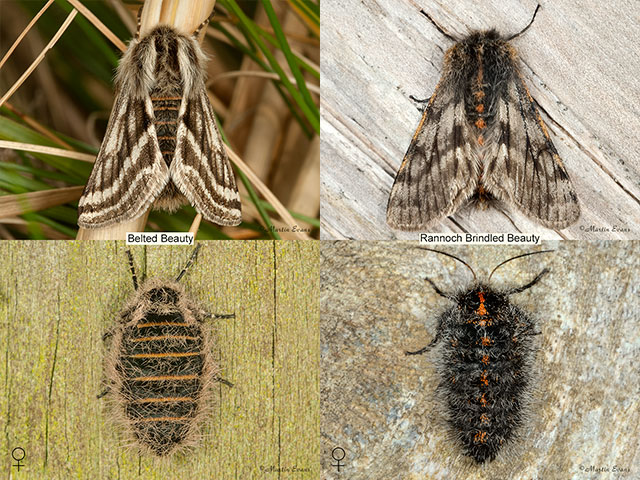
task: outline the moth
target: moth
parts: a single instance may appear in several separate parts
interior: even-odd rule
[[[236,314],[212,315],[196,304],[178,282],[196,260],[200,245],[197,246],[185,266],[174,281],[153,278],[146,280],[139,286],[131,252],[127,251],[135,292],[119,315],[117,326],[105,334],[104,341],[111,336],[111,343],[106,362],[106,375],[109,386],[99,397],[110,393],[117,417],[142,451],[157,456],[168,456],[191,445],[197,437],[199,422],[207,411],[211,398],[211,384],[216,381],[232,386],[230,382],[219,377],[218,370],[212,358],[212,341],[203,323],[210,318],[234,318]]]
[[[516,256],[501,263],[493,269],[486,282],[478,282],[474,271],[467,263],[449,253],[424,248],[450,257],[462,263],[471,270],[474,280],[472,284],[454,293],[443,292],[434,282],[426,278],[437,294],[449,300],[453,304],[438,317],[436,335],[429,345],[417,351],[406,352],[407,355],[423,354],[435,348],[435,363],[439,378],[437,391],[451,435],[461,446],[465,454],[480,464],[494,459],[502,448],[515,438],[525,419],[533,381],[533,369],[537,348],[532,337],[541,333],[536,330],[536,321],[529,313],[511,302],[510,297],[536,285],[549,270],[545,268],[529,283],[500,290],[490,286],[491,277],[499,267],[513,260],[535,254],[546,253],[551,250],[537,251]]]
[[[445,54],[442,77],[423,111],[423,115],[398,172],[390,194],[387,210],[387,223],[393,228],[410,231],[427,229],[471,202],[484,209],[492,201],[498,201],[519,210],[547,228],[562,229],[576,222],[580,214],[578,199],[568,175],[520,73],[518,54],[509,41],[525,32],[534,21],[539,5],[530,23],[524,30],[508,38],[501,36],[494,30],[473,33],[455,44]],[[451,37],[431,20],[444,35]]]
[[[205,71],[206,57],[197,40],[200,31],[207,23],[207,19],[190,37],[169,26],[160,24],[140,39],[140,18],[137,32],[120,62],[115,81],[116,99],[96,162],[79,203],[78,226],[85,228],[99,228],[139,217],[151,208],[173,211],[188,202],[206,219],[216,224],[232,226],[241,223],[240,198],[234,175],[216,124],[214,114],[205,89]]]

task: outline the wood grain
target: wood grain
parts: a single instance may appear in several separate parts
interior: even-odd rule
[[[266,478],[317,478],[319,473],[318,450],[319,415],[318,382],[318,244],[314,242],[221,242],[204,243],[197,262],[180,282],[204,308],[215,313],[236,313],[235,319],[213,319],[209,327],[215,340],[214,358],[220,364],[222,376],[236,385],[232,388],[216,383],[214,411],[204,426],[204,436],[190,454],[161,462],[124,447],[125,440],[111,419],[106,401],[95,396],[103,390],[103,359],[106,350],[101,337],[114,323],[116,314],[133,289],[122,242],[1,242],[0,251],[3,261],[0,270],[0,386],[0,450],[7,452],[20,445],[26,451],[25,466],[18,474],[8,460],[1,462],[0,471],[5,478],[139,478],[143,479]],[[149,276],[175,278],[194,247],[133,247],[139,278],[145,270]],[[270,468],[282,470],[282,474],[262,472]],[[288,473],[294,467],[308,471]]]
[[[375,1],[335,0],[322,4],[322,92],[321,159],[322,239],[417,239],[417,233],[395,231],[386,226],[385,215],[390,188],[422,114],[408,96],[429,99],[439,79],[444,51],[452,45],[420,10],[424,10],[456,39],[476,30],[495,28],[504,34],[514,34],[527,24],[537,4],[533,1],[486,1],[480,9],[473,0],[379,0]],[[515,210],[462,211],[433,228],[433,232],[521,232],[541,234],[543,239],[619,239],[640,238],[640,105],[640,56],[627,46],[640,42],[640,3],[632,0],[618,0],[605,4],[595,1],[562,0],[544,3],[532,27],[513,43],[521,54],[523,74],[575,186],[583,213],[577,224],[559,232],[543,228]]]
[[[514,260],[497,270],[491,281],[495,288],[526,284],[546,266],[551,272],[530,290],[511,296],[511,301],[536,317],[540,329],[533,408],[517,444],[503,451],[495,461],[480,468],[461,455],[440,424],[442,416],[435,407],[434,390],[438,382],[431,355],[407,356],[403,352],[419,350],[434,338],[437,315],[452,303],[436,294],[423,279],[428,275],[443,291],[453,291],[471,283],[471,273],[461,264],[439,254],[412,248],[416,243],[400,242],[323,242],[321,250],[321,452],[329,452],[338,445],[346,451],[344,474],[337,474],[328,454],[322,456],[324,480],[347,478],[351,480],[524,479],[638,478],[640,474],[640,405],[638,401],[639,372],[636,365],[640,347],[640,242],[545,242],[543,247],[555,248],[556,252]],[[463,259],[474,268],[479,279],[486,278],[492,268],[502,261],[531,249],[513,247],[478,246],[450,247],[442,249]],[[584,467],[630,468],[626,475],[588,473]]]

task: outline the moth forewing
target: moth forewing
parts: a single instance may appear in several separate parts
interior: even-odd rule
[[[187,201],[208,220],[219,225],[238,225],[241,220],[240,198],[233,171],[215,123],[214,115],[206,93],[205,80],[206,57],[195,37],[183,34],[169,25],[159,25],[141,38],[132,40],[119,65],[116,80],[116,100],[94,168],[79,203],[79,226],[87,228],[99,228],[139,217],[151,207],[174,211]]]

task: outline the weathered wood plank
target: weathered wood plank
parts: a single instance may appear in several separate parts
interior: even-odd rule
[[[617,477],[611,473],[589,473],[582,468],[614,467],[631,469],[619,478],[638,478],[640,408],[637,398],[640,375],[636,366],[640,347],[640,242],[546,242],[543,246],[557,249],[552,253],[514,260],[500,268],[492,278],[492,286],[524,285],[547,266],[551,272],[531,289],[511,297],[512,302],[532,313],[539,322],[539,351],[532,411],[518,442],[491,463],[480,468],[461,456],[460,451],[446,434],[433,398],[438,380],[431,355],[406,356],[404,352],[421,349],[434,338],[438,314],[453,304],[435,293],[423,279],[427,276],[445,291],[454,291],[471,282],[471,274],[462,264],[438,254],[413,248],[413,242],[323,242],[321,250],[321,407],[323,479],[384,480],[467,479],[543,479]],[[526,248],[485,246],[448,247],[444,249],[468,262],[483,280],[500,261],[530,250]],[[339,475],[329,454],[336,447],[344,448],[346,455]]]
[[[279,475],[263,473],[262,469],[283,468],[282,478],[317,478],[319,471],[318,433],[319,429],[318,368],[319,357],[318,308],[318,242],[246,242],[205,242],[198,259],[181,282],[201,305],[213,313],[235,313],[237,318],[212,320],[209,326],[216,342],[214,356],[221,366],[221,375],[236,385],[232,388],[216,384],[213,412],[204,425],[203,437],[190,455],[161,462],[124,448],[121,433],[110,419],[107,398],[96,399],[103,387],[103,333],[114,324],[116,314],[133,289],[122,242],[0,242],[0,295],[0,350],[0,448],[7,453],[18,445],[26,449],[25,467],[18,476],[8,460],[2,463],[0,470],[8,479],[13,475],[20,478],[254,478]],[[194,248],[190,247],[133,247],[139,278],[146,269],[148,275],[174,278]],[[288,473],[286,469],[295,466],[308,472]]]
[[[452,45],[420,11],[424,10],[457,39],[474,30],[494,27],[504,34],[515,33],[528,23],[537,2],[496,1],[482,2],[481,8],[472,0],[443,1],[383,0],[373,1],[344,0],[324,2],[322,12],[322,144],[321,148],[322,238],[389,239],[393,238],[416,239],[416,233],[394,231],[386,225],[385,212],[391,185],[422,114],[408,97],[429,98],[439,79],[444,51]],[[592,0],[585,2],[544,2],[532,27],[514,42],[522,57],[522,71],[575,186],[582,206],[582,217],[575,225],[560,232],[545,229],[512,209],[503,214],[495,210],[462,212],[431,230],[435,232],[521,232],[541,234],[543,239],[619,239],[640,237],[640,106],[640,58],[635,50],[625,46],[640,43],[640,2],[620,0],[605,4]]]

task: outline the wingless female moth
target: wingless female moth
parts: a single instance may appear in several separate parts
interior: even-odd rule
[[[135,292],[119,315],[117,326],[105,334],[104,339],[112,338],[106,365],[108,388],[99,397],[110,393],[116,418],[124,425],[141,451],[158,456],[167,456],[192,445],[197,437],[198,425],[208,410],[212,382],[217,381],[232,386],[229,382],[220,378],[211,353],[212,339],[203,326],[205,320],[212,318],[234,318],[236,314],[212,315],[194,303],[178,282],[196,260],[200,245],[198,245],[185,266],[174,281],[167,281],[156,278],[145,280],[139,287],[131,252],[127,251]]]
[[[552,142],[519,70],[517,52],[508,42],[525,32],[533,22],[540,6],[538,6],[529,24],[520,32],[508,38],[502,37],[494,30],[473,33],[455,44],[445,53],[443,73],[434,93],[426,103],[422,118],[398,172],[390,196],[387,209],[387,221],[390,226],[402,230],[419,230],[431,227],[470,201],[484,207],[492,200],[497,200],[520,210],[545,227],[563,229],[576,222],[580,214],[578,200],[565,168]],[[442,34],[454,40],[429,17]]]
[[[438,317],[436,334],[429,345],[417,351],[406,352],[407,355],[423,354],[433,349],[436,368],[440,381],[436,390],[438,399],[451,436],[462,448],[464,454],[472,458],[479,464],[494,460],[502,448],[516,439],[527,417],[534,380],[533,372],[537,346],[533,338],[540,334],[536,318],[510,301],[510,297],[536,285],[549,270],[544,269],[526,285],[497,289],[490,286],[491,275],[501,266],[513,260],[532,255],[551,252],[547,250],[530,252],[507,259],[494,268],[486,282],[477,282],[475,272],[466,262],[446,252],[423,248],[452,258],[464,264],[473,273],[474,283],[452,293],[444,293],[430,279],[426,278],[437,294],[454,303]]]
[[[85,228],[100,228],[139,217],[152,207],[173,211],[188,201],[207,220],[220,225],[238,225],[241,221],[240,198],[233,172],[216,125],[214,114],[205,89],[205,72],[206,56],[196,39],[199,33],[208,23],[207,18],[191,36],[182,34],[171,26],[160,25],[140,39],[140,17],[137,31],[118,67],[116,78],[116,98],[105,135],[92,172],[79,203],[78,225]]]

